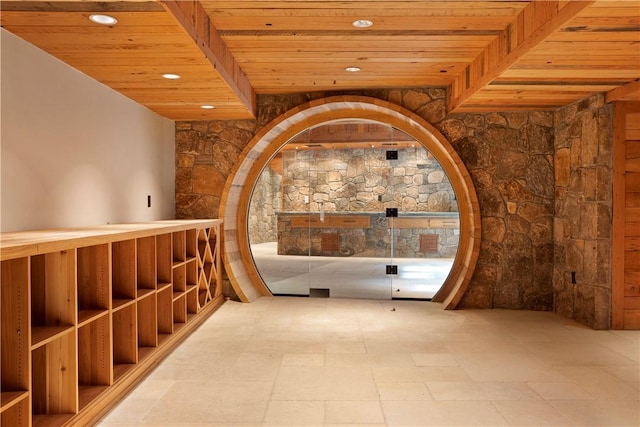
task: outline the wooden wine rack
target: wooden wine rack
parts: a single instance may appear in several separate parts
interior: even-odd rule
[[[0,300],[1,304],[0,393],[0,426],[61,425],[89,425],[99,419],[147,373],[194,329],[222,304],[220,243],[222,220],[192,220],[113,225],[76,229],[30,231],[0,234]]]

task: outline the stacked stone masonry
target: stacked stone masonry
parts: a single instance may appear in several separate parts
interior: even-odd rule
[[[380,212],[361,212],[350,215],[368,219],[368,226],[355,228],[331,227],[333,228],[296,227],[292,222],[292,217],[301,217],[302,213],[278,213],[278,255],[345,256],[361,256],[385,258],[395,257],[400,258],[451,258],[455,257],[459,241],[459,225],[443,228],[429,226],[429,218],[447,219],[457,223],[458,216],[456,212],[445,216],[436,214],[412,215],[408,217],[424,224],[423,228],[405,228],[393,227],[392,220]],[[437,244],[434,251],[420,251],[420,240],[422,235],[437,235]],[[323,234],[338,234],[339,243],[337,248],[328,250],[322,248],[322,242]],[[327,213],[324,218],[329,218],[333,214]],[[341,216],[350,216],[343,214],[337,214]]]
[[[606,329],[610,327],[611,309],[612,172],[613,109],[611,105],[605,105],[603,95],[597,95],[558,110],[555,114],[555,180],[556,184],[554,240],[555,247],[554,290],[555,311],[564,316],[575,319],[596,329]]]
[[[283,153],[284,177],[283,210],[288,212],[297,211],[319,212],[321,207],[327,212],[346,212],[381,211],[388,207],[398,207],[401,212],[458,212],[457,203],[452,187],[438,162],[422,147],[398,149],[398,160],[386,160],[386,149],[354,149],[310,150],[288,151]],[[310,201],[307,205],[305,197]]]

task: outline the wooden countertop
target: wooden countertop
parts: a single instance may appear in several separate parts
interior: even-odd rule
[[[208,219],[206,220],[170,220],[120,224],[112,224],[74,228],[34,230],[0,233],[0,260],[4,260],[70,249],[77,247],[89,246],[123,240],[132,239],[195,228],[201,229],[211,227],[223,222],[219,219]]]

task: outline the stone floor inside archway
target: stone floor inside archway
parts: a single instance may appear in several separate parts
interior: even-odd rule
[[[276,295],[309,295],[309,289],[328,289],[329,297],[380,299],[404,298],[411,299],[431,299],[440,288],[448,275],[454,260],[453,258],[394,258],[393,260],[386,258],[359,256],[343,257],[277,255],[276,242],[250,245],[259,272],[272,293]],[[386,275],[386,265],[392,263],[398,266],[398,275]]]

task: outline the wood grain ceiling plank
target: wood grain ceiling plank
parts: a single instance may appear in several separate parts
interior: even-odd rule
[[[228,37],[226,41],[227,45],[234,50],[251,48],[258,49],[272,47],[278,47],[291,50],[303,47],[322,49],[329,47],[339,50],[353,49],[355,47],[368,47],[372,49],[379,45],[383,49],[390,46],[406,49],[420,48],[425,49],[432,48],[451,49],[470,48],[479,50],[485,48],[489,42],[493,40],[494,36],[464,36],[460,37],[450,36],[417,36],[397,34],[388,36],[358,36],[354,37],[346,35],[331,36],[323,35],[276,36],[278,35]]]
[[[110,13],[123,12],[141,12],[162,11],[162,9],[154,0],[102,0],[98,1],[82,0],[64,0],[42,1],[4,0],[0,5],[0,10],[5,11],[36,12],[40,11],[45,12],[106,12]]]
[[[252,118],[246,114],[246,109],[240,110],[224,110],[222,109],[206,110],[199,109],[195,110],[187,110],[167,108],[158,108],[160,109],[149,108],[153,111],[163,117],[170,117],[176,121],[190,121],[213,120],[244,120]]]
[[[167,67],[164,61],[157,61],[156,63],[144,64],[137,63],[120,65],[101,65],[97,66],[87,65],[82,68],[92,72],[115,76],[133,76],[146,75],[150,77],[155,76],[161,81],[167,83],[178,84],[189,81],[200,80],[210,80],[216,82],[224,82],[219,76],[212,76],[207,64],[198,64],[194,65],[184,64],[179,64]],[[170,71],[178,74],[183,78],[176,80],[168,80],[163,78],[162,74]]]
[[[520,60],[517,64],[530,63],[541,63],[557,61],[568,63],[593,60],[597,61],[601,59],[616,57],[620,58],[625,57],[631,60],[636,58],[633,51],[626,49],[624,53],[617,49],[612,52],[607,49],[593,50],[589,53],[587,49],[579,49],[577,45],[575,50],[571,49],[565,49],[552,51],[544,49],[537,49]],[[578,54],[573,54],[573,52],[581,52]]]
[[[161,37],[171,35],[177,38],[186,38],[175,25],[141,26],[133,26],[128,28],[110,27],[102,27],[98,28],[87,26],[68,26],[56,25],[40,26],[18,25],[11,22],[4,26],[13,29],[21,34],[28,35],[31,37],[42,36],[64,36],[87,37],[99,38],[102,37],[121,38],[126,39],[132,37]]]
[[[137,100],[145,105],[155,102],[166,103],[174,103],[178,106],[190,105],[202,102],[211,103],[214,99],[216,107],[218,103],[223,107],[229,107],[236,106],[241,109],[242,104],[236,103],[231,95],[227,96],[228,104],[222,100],[221,93],[217,91],[207,92],[200,88],[183,88],[172,90],[159,90],[153,87],[147,88],[143,87],[139,88],[125,87],[120,91],[127,96]],[[244,116],[247,118],[251,117],[248,113]]]
[[[437,1],[425,0],[421,1],[411,0],[390,0],[386,1],[372,0],[364,1],[360,0],[342,1],[330,0],[326,1],[320,0],[278,0],[274,1],[266,0],[257,1],[245,0],[241,1],[233,0],[202,0],[201,2],[206,10],[214,9],[221,13],[232,14],[251,9],[288,9],[294,11],[300,9],[352,9],[378,11],[387,11],[395,9],[402,10],[406,9],[411,10],[419,9],[438,10],[445,10],[451,13],[469,13],[470,8],[479,13],[505,14],[514,15],[524,7],[530,0],[508,0],[504,1],[496,0],[481,1],[472,3],[468,1],[443,0]]]
[[[521,80],[549,79],[554,80],[563,80],[567,81],[576,80],[594,80],[603,81],[612,80],[621,81],[626,80],[628,81],[636,79],[638,74],[638,69],[634,67],[627,69],[611,69],[605,66],[589,68],[583,67],[578,74],[575,69],[567,70],[562,69],[558,70],[550,70],[544,69],[536,70],[512,68],[502,73],[501,78],[513,78]]]
[[[139,35],[133,34],[126,36],[119,34],[94,34],[58,33],[41,33],[19,32],[20,36],[26,40],[39,40],[38,43],[43,46],[53,46],[58,45],[77,46],[77,50],[83,50],[87,46],[143,46],[147,49],[162,49],[164,46],[171,47],[179,46],[184,49],[188,49],[192,46],[187,42],[179,38],[183,35],[178,33],[152,34]],[[11,31],[19,31],[13,27],[6,27]]]
[[[384,50],[367,52],[364,57],[361,51],[342,51],[332,52],[320,51],[298,52],[287,51],[281,52],[246,51],[236,54],[236,58],[239,63],[271,63],[277,60],[284,62],[301,62],[303,63],[325,61],[357,61],[363,63],[376,63],[380,62],[397,63],[421,63],[451,65],[466,64],[474,56],[465,51],[456,52],[408,51],[385,51]]]
[[[392,78],[385,80],[379,78],[375,78],[370,80],[354,81],[339,79],[332,79],[324,77],[314,79],[296,79],[278,78],[268,81],[258,81],[254,83],[257,91],[262,94],[284,94],[300,92],[309,92],[339,90],[351,90],[376,89],[406,87],[446,87],[449,81],[442,79],[416,78],[412,79]]]
[[[273,73],[284,74],[288,73],[294,75],[302,73],[316,74],[337,73],[344,75],[348,75],[356,78],[369,75],[378,75],[386,73],[394,75],[411,74],[422,71],[429,72],[433,72],[437,74],[444,74],[440,65],[447,66],[447,63],[432,63],[426,62],[404,63],[401,65],[391,62],[384,61],[380,62],[369,62],[365,68],[365,62],[358,61],[357,65],[362,65],[363,67],[359,73],[350,73],[344,69],[343,61],[325,61],[321,63],[308,62],[280,62],[276,64],[268,63],[247,63],[244,68],[249,72],[260,73]],[[309,69],[313,66],[313,70]]]
[[[617,87],[617,83],[584,84],[568,82],[562,83],[553,82],[552,84],[505,84],[497,85],[493,84],[485,86],[479,93],[486,94],[497,94],[498,96],[507,95],[514,93],[534,92],[539,93],[557,92],[558,91],[568,93],[576,92],[591,93],[608,91]]]
[[[500,93],[499,92],[483,90],[475,94],[470,100],[472,103],[481,101],[488,102],[495,100],[505,103],[512,102],[522,104],[526,104],[531,102],[536,103],[543,101],[546,103],[554,103],[557,105],[563,105],[570,102],[584,98],[586,94],[592,93],[592,91],[564,91],[558,88],[554,89],[550,88],[545,91],[525,91],[527,90]]]
[[[598,31],[602,32],[617,31],[634,31],[640,24],[640,16],[632,16],[627,8],[626,14],[617,16],[578,16],[573,20],[571,22],[570,26],[563,28],[562,32],[589,32]]]
[[[73,58],[76,68],[80,68],[84,66],[97,66],[104,67],[106,62],[108,67],[136,66],[144,68],[149,67],[159,67],[161,65],[166,70],[170,69],[179,70],[183,68],[191,69],[197,66],[204,66],[209,63],[203,64],[202,59],[189,56],[180,56],[180,52],[167,52],[163,55],[137,55],[133,59],[130,54],[105,50],[100,50],[91,53],[91,55],[85,54],[79,57],[73,52],[59,51],[54,55],[65,63]]]
[[[46,28],[51,27],[86,27],[95,29],[100,28],[105,31],[109,30],[124,31],[120,29],[145,27],[166,26],[171,26],[175,27],[175,22],[164,11],[150,12],[110,12],[109,14],[118,20],[117,26],[99,27],[89,19],[90,12],[67,12],[37,11],[33,12],[5,11],[3,10],[0,15],[0,21],[3,25],[8,22],[15,26],[26,26]],[[100,12],[99,9],[94,12]]]
[[[52,45],[39,42],[28,41],[55,56],[61,55],[70,58],[80,58],[80,56],[90,58],[102,57],[105,64],[109,64],[109,58],[145,58],[149,59],[156,58],[161,62],[173,57],[183,57],[187,55],[199,65],[202,65],[201,61],[202,57],[194,54],[187,49],[181,44],[165,45],[159,50],[157,46],[141,45],[130,45],[122,44],[114,45],[86,46],[80,51],[74,44],[56,45]]]
[[[230,88],[245,106],[251,115],[255,117],[257,113],[256,94],[247,77],[238,64],[224,42],[219,36],[207,13],[198,1],[186,1],[160,0],[163,6],[176,20],[195,43],[217,71],[227,83]]]
[[[591,6],[590,10],[594,12],[600,9],[597,8],[632,8],[637,10],[637,4],[638,0],[598,0]],[[582,14],[587,14],[590,12],[586,11]]]
[[[206,89],[213,89],[229,97],[233,92],[229,91],[225,91],[225,85],[223,81],[208,80],[203,78],[197,79],[192,79],[188,82],[168,83],[155,76],[143,75],[136,76],[134,75],[123,78],[112,78],[106,74],[95,79],[100,82],[117,90],[140,88],[153,88],[157,91],[184,90],[195,88],[199,90]]]
[[[522,61],[512,67],[513,70],[524,70],[528,69],[535,70],[560,70],[564,69],[569,70],[597,68],[607,67],[613,69],[621,69],[638,68],[639,62],[634,60],[634,56],[628,55],[625,59],[624,54],[624,50],[617,53],[613,52],[610,55],[593,58],[586,56],[583,61],[575,55],[570,59],[565,62],[563,58],[559,57],[550,57],[546,64],[541,64],[537,62]]]
[[[70,41],[66,43],[52,43],[48,40],[36,39],[25,37],[24,40],[55,56],[66,53],[69,57],[76,56],[76,57],[84,55],[84,52],[90,51],[93,53],[104,52],[106,54],[113,52],[120,54],[125,54],[134,59],[137,56],[158,57],[159,63],[165,57],[175,54],[185,53],[186,49],[184,44],[169,44],[160,46],[143,43],[118,43],[95,45],[97,44],[77,44]],[[210,64],[208,69],[213,70]],[[68,63],[73,66],[73,62]]]
[[[355,12],[349,15],[343,14],[336,16],[324,10],[323,13],[308,13],[295,16],[287,16],[269,15],[233,17],[222,19],[216,15],[215,24],[225,34],[236,31],[274,31],[338,31],[355,35],[359,33],[374,34],[378,32],[399,31],[447,31],[463,33],[470,32],[497,33],[509,23],[510,16],[504,17],[488,16],[484,17],[468,16],[434,16],[426,14],[420,15],[419,11],[407,11],[407,15],[391,16],[382,16],[376,15],[374,26],[369,29],[355,29],[352,25],[353,21],[362,17],[365,12]]]
[[[578,32],[559,32],[550,37],[545,43],[551,45],[561,43],[565,43],[569,44],[578,43],[605,42],[624,42],[637,43],[640,39],[640,26],[637,31],[595,32],[586,31]]]
[[[388,63],[392,64],[419,63],[433,64],[435,66],[442,65],[445,70],[448,66],[457,67],[460,65],[466,66],[473,56],[466,52],[444,54],[432,54],[425,52],[370,52],[365,56],[361,56],[362,52],[307,52],[303,55],[299,55],[295,53],[285,52],[276,56],[263,53],[259,56],[254,56],[249,53],[244,53],[237,59],[240,64],[272,63],[277,60],[284,62],[294,62],[313,63],[329,61],[342,63],[346,62],[356,61],[363,64],[372,63]]]
[[[542,43],[553,33],[564,26],[581,11],[594,2],[590,1],[574,1],[561,2],[556,1],[532,2],[523,9],[512,23],[504,30],[504,34],[491,43],[470,65],[466,73],[454,81],[449,92],[449,99],[448,106],[451,111],[456,111],[456,108],[493,80],[503,75],[515,63],[538,45]]]
[[[479,1],[471,3],[467,0],[377,0],[370,1],[356,0],[244,0],[200,0],[206,9],[214,7],[221,10],[258,9],[306,9],[310,8],[317,9],[327,8],[332,9],[388,9],[392,8],[405,9],[427,8],[432,9],[450,9],[454,14],[457,9],[463,13],[468,13],[469,8],[486,9],[521,10],[530,0],[495,0]],[[624,4],[626,0],[612,1],[613,4]],[[515,12],[507,12],[513,14]]]

